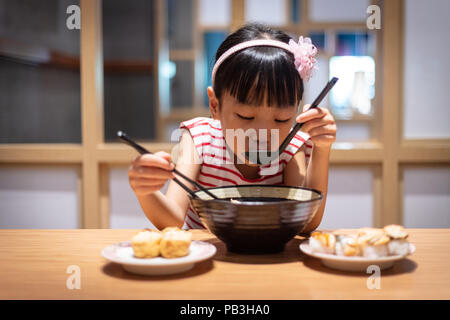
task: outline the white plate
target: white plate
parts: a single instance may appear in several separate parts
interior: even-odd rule
[[[349,271],[366,272],[368,267],[371,265],[377,265],[381,270],[386,269],[392,267],[395,261],[402,260],[407,256],[415,252],[415,246],[410,243],[409,246],[409,253],[406,255],[402,255],[390,256],[374,259],[367,258],[363,257],[353,257],[339,256],[332,254],[320,253],[312,252],[311,248],[309,245],[309,239],[300,244],[300,250],[304,253],[310,256],[320,259],[323,265],[328,267],[334,269],[345,271]]]
[[[104,248],[102,251],[102,256],[108,260],[115,263],[121,264],[123,268],[129,272],[144,275],[166,275],[184,272],[192,269],[196,262],[199,262],[211,258],[216,252],[216,247],[210,243],[199,241],[192,241],[190,247],[189,254],[186,256],[178,258],[165,258],[161,257],[149,258],[135,258],[131,244],[131,241],[124,241]]]

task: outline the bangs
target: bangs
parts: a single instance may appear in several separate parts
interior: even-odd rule
[[[303,93],[303,83],[299,74],[295,68],[292,55],[284,50],[279,48],[269,47],[252,47],[237,53],[234,57],[228,59],[220,66],[216,76],[216,81],[221,86],[213,89],[217,92],[221,93],[226,91],[240,103],[255,106],[262,106],[265,102],[268,106],[285,107],[296,106],[300,103]]]

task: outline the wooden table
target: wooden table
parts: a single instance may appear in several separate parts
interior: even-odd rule
[[[0,299],[198,299],[358,299],[450,299],[450,229],[410,229],[410,239],[418,249],[409,258],[396,263],[392,269],[381,272],[381,288],[369,290],[366,282],[370,274],[338,272],[323,267],[319,261],[304,255],[297,249],[302,238],[298,237],[288,243],[285,251],[279,254],[251,256],[228,253],[223,243],[206,231],[193,230],[194,239],[208,241],[217,246],[217,254],[213,259],[199,263],[187,273],[167,276],[140,276],[127,273],[121,266],[106,261],[99,252],[106,246],[120,241],[129,240],[137,230],[0,230]],[[65,282],[72,275],[66,272],[71,264],[80,267],[81,288],[68,290]]]

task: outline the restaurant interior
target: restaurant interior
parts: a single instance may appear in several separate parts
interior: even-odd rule
[[[315,0],[135,0],[131,1],[109,0],[0,0],[0,229],[137,229],[154,227],[144,214],[129,184],[127,170],[137,152],[119,141],[115,132],[123,130],[149,150],[172,152],[178,142],[177,129],[182,121],[196,117],[210,117],[206,87],[211,86],[211,74],[217,48],[229,34],[247,22],[259,22],[282,30],[297,38],[301,35],[310,38],[318,50],[317,69],[305,87],[303,103],[310,103],[332,76],[340,77],[340,81],[320,105],[330,110],[338,125],[337,137],[331,152],[327,205],[319,229],[378,227],[398,223],[408,228],[450,228],[450,112],[448,98],[450,66],[448,37],[450,4],[447,0],[424,1],[420,0],[386,1],[352,0],[339,1]],[[376,8],[381,9],[380,21],[375,20]],[[77,27],[77,11],[82,18]]]

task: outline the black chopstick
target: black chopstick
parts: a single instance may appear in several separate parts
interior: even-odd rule
[[[141,154],[153,154],[145,148],[138,144],[130,138],[129,138],[127,134],[122,131],[118,131],[117,136],[123,141],[131,146]],[[172,171],[200,189],[213,198],[218,199],[217,197],[202,186],[195,181],[186,176],[175,168]],[[186,191],[194,198],[199,198],[192,190],[179,180],[177,178],[173,178],[174,183],[175,182]]]
[[[327,84],[321,92],[313,102],[310,107],[310,109],[315,108],[316,108],[327,94],[332,88],[338,80],[338,78],[337,77],[333,77]],[[286,138],[284,140],[280,146],[278,150],[278,155],[280,155],[291,141],[293,138],[303,125],[305,123],[297,123],[293,128]]]

